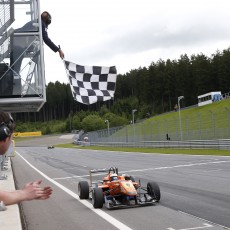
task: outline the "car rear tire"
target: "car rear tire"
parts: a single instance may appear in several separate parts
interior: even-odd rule
[[[157,183],[155,182],[148,182],[147,185],[147,193],[152,197],[158,202],[160,201],[161,196],[160,189]]]
[[[89,197],[89,185],[87,181],[80,181],[78,184],[78,194],[80,199],[88,199]]]
[[[97,188],[93,188],[92,193],[92,203],[94,208],[102,208],[103,206],[104,201],[104,197],[103,192],[101,188],[95,187]]]

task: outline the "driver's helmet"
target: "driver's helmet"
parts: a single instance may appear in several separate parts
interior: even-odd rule
[[[114,173],[110,175],[110,181],[118,180],[118,175],[115,173]]]

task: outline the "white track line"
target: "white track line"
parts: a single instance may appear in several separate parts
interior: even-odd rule
[[[81,200],[78,195],[62,185],[49,177],[45,174],[39,170],[30,163],[22,156],[17,152],[17,155],[21,157],[27,164],[41,175],[49,181],[58,187],[71,196],[77,200],[91,210],[104,219],[118,229],[127,230],[133,230],[127,226],[113,217],[109,215],[103,211],[99,209],[94,209],[92,205],[88,201],[84,200]]]
[[[218,224],[213,222],[200,217],[187,213],[183,211],[178,211],[181,213],[186,215],[197,219],[211,224],[217,226],[218,226],[224,229],[228,229],[228,227]]]
[[[181,229],[176,229],[178,230],[193,230],[202,229],[213,228],[213,226],[209,224],[205,224],[207,223],[203,224],[203,226],[199,227],[187,228]],[[167,228],[167,230],[177,230],[173,228],[172,228]]]
[[[210,162],[198,163],[193,163],[182,165],[170,166],[162,167],[150,168],[144,169],[140,169],[125,171],[120,171],[120,173],[125,173],[140,172],[152,170],[159,170],[168,169],[179,168],[188,167],[204,165],[215,164],[226,163],[230,163],[230,161],[214,161]],[[55,180],[67,179],[83,177],[87,177],[90,175],[83,175],[81,176],[66,177],[58,178],[52,178]],[[105,175],[103,174],[93,174],[96,175]]]

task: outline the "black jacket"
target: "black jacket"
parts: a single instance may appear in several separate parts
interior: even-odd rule
[[[47,31],[48,27],[45,23],[45,22],[42,21],[42,34],[43,40],[47,46],[55,52],[57,52],[59,49],[59,47],[54,44],[48,36],[48,35]]]

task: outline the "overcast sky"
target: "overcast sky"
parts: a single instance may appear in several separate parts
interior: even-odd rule
[[[167,60],[179,59],[181,54],[186,54],[190,57],[193,53],[196,55],[202,53],[209,57],[218,50],[227,49],[230,45],[230,11],[229,0],[80,0],[50,1],[40,0],[41,12],[45,10],[50,12],[52,16],[52,22],[48,30],[49,37],[55,44],[60,45],[65,54],[65,59],[72,62],[82,65],[116,66],[118,73],[123,74],[139,67],[148,67],[152,62],[156,62],[160,59]],[[67,83],[68,81],[63,63],[56,52],[56,54],[45,45],[45,57],[46,83],[57,81]]]

